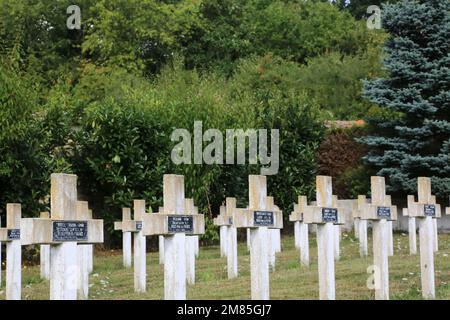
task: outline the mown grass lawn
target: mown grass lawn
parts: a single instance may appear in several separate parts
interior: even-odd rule
[[[163,299],[163,266],[158,264],[158,252],[152,252],[147,254],[147,294],[134,294],[132,269],[123,269],[121,251],[109,251],[107,252],[96,252],[94,271],[90,277],[90,299]],[[199,257],[196,263],[196,285],[188,286],[187,299],[250,299],[249,257],[245,243],[239,243],[239,278],[228,281],[226,270],[226,258],[220,258],[219,246],[201,247]],[[299,266],[299,252],[294,248],[293,236],[282,237],[283,252],[277,255],[277,263],[276,270],[270,274],[270,299],[318,299],[317,251],[315,238],[311,234],[310,241],[311,264],[309,268]],[[366,283],[369,276],[366,270],[372,263],[372,256],[365,259],[359,257],[357,240],[350,234],[344,233],[341,244],[341,260],[336,263],[336,299],[374,299],[374,292],[368,289]],[[408,234],[398,232],[395,236],[395,255],[389,259],[391,299],[421,299],[419,255],[409,256]],[[435,253],[436,299],[450,300],[450,234],[440,234],[439,239],[439,252]],[[39,266],[34,267],[24,267],[22,271],[23,288],[22,299],[49,299],[49,283],[39,278]],[[3,270],[0,299],[5,299],[4,284],[5,275]],[[372,243],[369,238],[369,253]]]

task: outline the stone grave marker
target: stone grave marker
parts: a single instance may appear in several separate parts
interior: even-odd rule
[[[133,222],[131,225],[131,229],[133,233],[133,251],[134,257],[133,261],[134,265],[134,286],[135,292],[140,293],[146,292],[146,237],[143,232],[143,228],[145,223],[144,218],[149,215],[146,212],[146,207],[145,200],[134,200],[133,203]]]
[[[234,278],[238,276],[237,257],[237,230],[233,223],[233,213],[236,208],[236,198],[227,197],[226,199],[225,206],[221,206],[220,210],[220,214],[214,219],[214,224],[222,229],[224,226],[227,230],[221,233],[221,235],[226,234],[227,238],[226,243],[227,252],[224,254],[227,259],[227,271],[228,279]]]
[[[305,209],[307,205],[307,196],[298,196],[298,203],[294,205],[294,210],[289,216],[289,221],[294,222],[294,237],[295,245],[300,251],[300,263],[305,266],[309,266],[309,243],[308,224],[304,223],[303,218]]]
[[[159,264],[164,264],[164,236],[160,235],[159,237],[158,235],[158,239],[159,257]],[[158,212],[162,213],[164,212],[164,208],[163,207],[159,207]]]
[[[94,267],[94,245],[92,244],[88,244],[84,246],[86,246],[88,265],[88,272],[90,275],[93,271]],[[88,209],[88,219],[93,219],[93,213],[91,209]]]
[[[393,221],[389,220],[388,222],[387,220],[388,232],[388,254],[389,256],[393,256],[394,254],[393,227]],[[392,204],[391,196],[390,195],[386,195],[386,200],[388,205],[391,206]]]
[[[78,272],[78,298],[81,300],[87,300],[89,291],[89,266],[90,260],[89,256],[90,252],[88,244],[79,243],[77,246]],[[89,220],[91,218],[89,214],[88,201],[77,201],[76,208],[76,215],[77,221]]]
[[[186,234],[186,277],[187,283],[191,285],[195,283],[195,259],[196,257],[195,252],[196,244],[196,240],[193,235]],[[190,215],[195,214],[195,208],[193,199],[187,198],[185,201],[185,214]]]
[[[226,257],[227,253],[227,234],[228,228],[227,230],[228,222],[224,220],[226,220],[226,209],[224,205],[222,205],[221,207],[220,205],[219,215],[215,218],[213,220],[214,225],[219,226],[219,230],[220,252],[220,257]]]
[[[77,176],[72,174],[55,173],[51,175],[51,211],[49,219],[43,218],[26,218],[21,220],[22,238],[22,245],[41,244],[50,244],[50,300],[77,300],[78,278],[77,244],[90,244],[103,242],[103,220],[89,219],[80,221],[77,217]]]
[[[277,244],[277,230],[280,230],[278,229],[268,229],[268,244],[269,264],[271,271],[275,271],[276,260]],[[270,211],[271,211],[275,210],[275,206],[273,197],[267,196],[266,199],[266,209]]]
[[[267,209],[267,183],[266,176],[256,175],[249,175],[249,204],[248,209],[235,209],[233,215],[233,223],[236,228],[248,228],[250,231],[250,264],[251,286],[251,300],[269,300],[269,255],[268,228],[277,228],[281,229],[283,226],[283,219],[281,211]]]
[[[164,298],[167,300],[186,300],[186,234],[193,235],[204,234],[204,216],[200,214],[187,214],[185,206],[184,176],[180,175],[165,174],[163,180],[163,185],[164,213],[156,213],[144,216],[142,233],[146,236],[153,235],[164,235]]]
[[[46,244],[41,244],[40,247],[40,274],[41,278],[46,280],[50,280],[50,245]],[[50,219],[50,213],[48,212],[41,212],[40,214],[40,218],[43,219]]]
[[[0,228],[0,242],[6,242],[6,300],[21,300],[21,230],[21,205],[17,203],[8,203],[6,211],[6,228]]]
[[[333,225],[334,231],[334,256],[336,261],[340,261],[340,250],[341,230],[341,225],[337,224]],[[339,205],[339,201],[337,196],[333,194],[333,201],[332,199],[333,206],[335,206],[342,217],[346,217],[343,214],[343,210]]]
[[[419,228],[419,246],[421,273],[422,296],[426,299],[431,299],[435,298],[435,287],[434,264],[434,241],[435,243],[433,220],[441,217],[441,208],[439,204],[436,204],[436,200],[431,194],[431,179],[424,177],[418,177],[418,202],[414,202],[412,201],[408,203],[408,213],[410,217],[415,217]]]
[[[433,221],[434,239],[434,252],[437,252],[439,247],[438,240],[438,226],[437,224],[438,220],[436,219],[431,220]],[[437,203],[436,198],[436,196],[432,195],[432,203]]]
[[[358,223],[354,225],[357,226],[358,230],[357,232],[358,236],[359,244],[359,249],[360,257],[367,257],[368,255],[368,242],[367,231],[368,227],[367,224],[367,220],[363,219],[361,219],[361,213],[364,206],[364,205],[368,203],[368,201],[364,195],[360,195],[358,196],[357,205],[357,210],[354,211],[353,217],[358,220]]]
[[[316,176],[316,206],[306,206],[303,221],[308,224],[315,224],[317,228],[318,266],[319,278],[319,291],[321,300],[335,300],[335,268],[334,264],[335,254],[335,238],[336,230],[334,226],[345,222],[337,207],[337,203],[333,201],[332,190],[332,178],[328,176]]]
[[[131,216],[131,212],[130,208],[122,208],[122,221],[114,222],[114,230],[122,231],[122,237],[123,259],[123,264],[125,268],[131,268],[132,260],[132,238],[131,240],[132,230],[136,231],[136,223],[132,220]]]
[[[227,233],[228,237],[227,244],[228,242],[227,249],[228,247],[227,258],[227,269],[228,279],[232,279],[238,277],[238,267],[237,244],[237,229],[233,222],[233,215],[236,208],[236,198],[228,197],[226,199],[226,216],[228,217],[228,221],[230,224],[226,227],[228,228]]]
[[[372,176],[371,179],[371,187],[372,201],[369,205],[368,203],[362,204],[361,215],[361,219],[371,221],[373,230],[373,244],[374,266],[374,279],[375,299],[380,300],[389,300],[389,270],[388,266],[389,240],[389,228],[387,222],[397,219],[397,207],[391,206],[391,202],[389,198],[386,194],[385,183],[385,177]]]
[[[409,249],[410,255],[414,255],[417,254],[417,233],[416,218],[414,217],[409,216],[408,209],[409,208],[403,208],[403,216],[407,216],[408,218],[408,223],[409,245]],[[408,195],[407,198],[408,207],[413,205],[415,201],[414,196],[415,195]]]

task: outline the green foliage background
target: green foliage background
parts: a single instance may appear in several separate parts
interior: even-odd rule
[[[26,1],[0,0],[0,161],[0,208],[8,202],[22,202],[25,216],[36,216],[40,210],[49,209],[49,177],[51,172],[73,172],[79,176],[79,197],[89,201],[95,216],[105,218],[107,242],[114,245],[118,235],[112,232],[112,222],[120,218],[121,207],[131,205],[132,199],[144,198],[153,210],[162,205],[162,174],[167,173],[185,174],[186,192],[207,216],[208,226],[203,241],[214,241],[218,237],[210,222],[226,196],[237,196],[239,206],[246,206],[248,173],[259,173],[259,167],[247,165],[174,165],[170,159],[171,150],[176,143],[169,140],[175,128],[185,128],[192,132],[194,121],[203,121],[203,129],[263,128],[280,130],[280,169],[278,175],[269,177],[269,193],[275,197],[275,202],[288,214],[299,193],[313,197],[314,177],[317,171],[317,151],[325,135],[324,120],[354,120],[369,115],[375,117],[385,115],[378,106],[362,98],[362,80],[383,76],[381,57],[386,34],[379,30],[368,30],[356,7],[322,1],[284,0],[177,0],[169,1],[147,0],[32,0]],[[81,8],[82,30],[68,30],[66,8],[74,3]],[[364,169],[347,173],[348,185],[359,191],[364,188]]]

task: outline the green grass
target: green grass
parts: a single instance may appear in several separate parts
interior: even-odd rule
[[[132,269],[123,269],[121,251],[96,252],[94,271],[90,277],[90,299],[163,299],[163,266],[158,264],[158,253],[148,253],[147,258],[147,293],[143,294],[134,293]],[[219,246],[201,247],[196,264],[196,285],[188,286],[187,299],[250,299],[249,255],[245,243],[240,243],[238,255],[239,265],[239,278],[227,280],[226,259],[220,257]],[[283,251],[277,255],[277,263],[276,270],[270,274],[270,299],[318,299],[317,249],[314,236],[310,236],[310,246],[311,264],[309,268],[300,266],[298,251],[294,249],[293,237],[287,236],[282,239]],[[341,260],[336,263],[336,299],[374,299],[374,292],[366,287],[366,282],[369,275],[366,271],[368,266],[372,264],[372,256],[365,259],[359,257],[357,240],[351,235],[344,233],[341,244]],[[407,234],[395,234],[395,256],[389,258],[390,282],[390,299],[421,299],[419,255],[410,256]],[[436,299],[450,300],[450,234],[440,234],[439,239],[439,252],[435,253]],[[49,299],[49,283],[39,278],[39,266],[24,267],[22,271],[23,283],[22,299]],[[3,283],[0,289],[0,299],[5,299]],[[3,270],[2,281],[5,276]]]

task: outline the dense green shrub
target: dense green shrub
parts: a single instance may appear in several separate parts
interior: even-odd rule
[[[39,121],[41,117],[38,106],[38,98],[31,79],[25,77],[16,71],[15,67],[10,67],[0,62],[0,184],[0,197],[1,209],[3,213],[7,202],[17,202],[22,204],[22,211],[24,216],[37,215],[41,207],[38,201],[47,195],[47,188],[46,183],[49,170],[49,161],[45,136]]]
[[[183,70],[181,62],[168,67],[149,85],[136,86],[137,79],[130,81],[129,75],[105,73],[94,78],[101,83],[119,84],[120,95],[108,91],[99,101],[89,101],[89,88],[75,87],[72,104],[79,104],[78,98],[88,102],[78,120],[79,126],[70,131],[65,155],[72,165],[72,170],[79,175],[80,187],[80,196],[90,201],[95,215],[104,218],[108,233],[112,234],[112,221],[120,219],[120,207],[132,205],[132,199],[143,198],[153,210],[162,205],[162,178],[164,173],[176,173],[185,175],[186,197],[192,197],[202,213],[206,214],[209,222],[217,213],[226,196],[236,196],[240,206],[246,206],[248,199],[248,173],[259,173],[260,165],[216,165],[196,164],[174,165],[171,160],[171,150],[178,142],[169,141],[173,129],[184,128],[193,133],[194,121],[203,121],[203,132],[210,128],[217,128],[224,134],[226,129],[240,128],[245,130],[249,128],[280,129],[280,170],[278,175],[269,178],[269,191],[279,206],[289,208],[299,193],[310,193],[313,187],[313,174],[315,167],[315,152],[323,132],[319,109],[305,97],[285,93],[274,86],[261,87],[249,92],[242,83],[242,78],[237,77],[235,81],[228,81],[216,75],[202,76],[195,71]],[[216,230],[208,225],[208,233],[203,237],[202,241],[215,241],[217,237]]]

